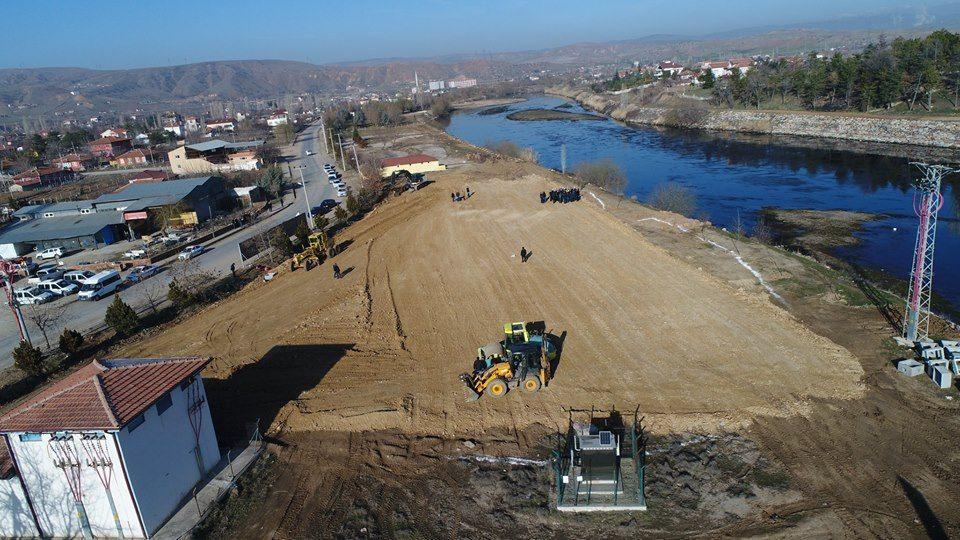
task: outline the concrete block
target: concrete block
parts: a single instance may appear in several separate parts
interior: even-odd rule
[[[911,377],[919,375],[923,372],[923,364],[913,359],[905,359],[897,362],[897,370],[906,375]]]
[[[927,373],[936,385],[941,389],[946,389],[951,388],[953,382],[952,379],[952,374],[946,366],[937,365],[935,366],[928,366]]]

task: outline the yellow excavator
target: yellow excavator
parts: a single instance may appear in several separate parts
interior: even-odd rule
[[[305,261],[309,259],[315,259],[318,265],[324,261],[327,257],[331,257],[336,254],[335,249],[335,244],[325,231],[320,231],[308,235],[308,247],[301,252],[294,255],[293,261],[297,267],[302,266]]]
[[[468,402],[475,401],[486,393],[494,397],[502,397],[512,388],[520,387],[526,392],[536,392],[549,382],[552,376],[551,366],[558,352],[552,336],[545,332],[545,325],[541,322],[530,323],[517,322],[504,325],[504,340],[479,347],[472,373],[459,375],[461,380],[472,392],[467,398]]]

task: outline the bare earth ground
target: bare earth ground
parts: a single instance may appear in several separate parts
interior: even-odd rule
[[[427,177],[435,183],[382,204],[338,237],[349,246],[335,261],[349,273],[337,282],[326,265],[308,272],[285,273],[269,284],[257,284],[165,332],[126,348],[124,355],[208,354],[216,359],[205,374],[220,438],[230,440],[255,418],[272,434],[280,466],[264,471],[240,500],[250,508],[221,520],[219,533],[255,537],[551,537],[695,534],[842,536],[908,536],[957,528],[957,410],[922,381],[898,378],[892,371],[884,321],[870,309],[847,306],[834,289],[805,286],[830,279],[808,261],[756,244],[736,245],[719,232],[594,191],[574,205],[540,205],[536,194],[553,188],[559,176],[530,164],[493,159],[422,126],[405,128],[403,149],[444,146],[452,163],[481,158]],[[550,471],[543,463],[505,464],[482,456],[548,457],[552,434],[564,428],[569,409],[610,408],[631,411],[638,405],[652,434],[649,514],[572,518],[547,511]],[[537,395],[511,394],[466,405],[458,374],[468,369],[477,346],[496,339],[502,322],[541,319],[566,338],[555,380]],[[780,300],[771,297],[727,248],[734,248],[775,287]],[[476,194],[466,202],[451,203],[450,193],[469,186]],[[524,265],[517,254],[522,245],[534,254]]]

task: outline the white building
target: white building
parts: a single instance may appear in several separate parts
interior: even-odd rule
[[[266,122],[269,127],[275,127],[280,125],[284,125],[288,123],[288,115],[284,112],[271,115],[267,118]]]
[[[448,86],[450,88],[464,88],[473,87],[477,86],[477,81],[478,80],[461,76],[449,81]]]
[[[445,81],[442,80],[438,81],[428,81],[428,87],[430,91],[437,91],[445,89]]]
[[[0,537],[82,537],[86,529],[95,538],[149,538],[175,511],[188,494],[221,459],[200,372],[210,359],[191,358],[97,360],[41,390],[0,420]]]

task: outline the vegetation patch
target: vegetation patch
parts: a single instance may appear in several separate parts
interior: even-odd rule
[[[588,120],[605,120],[605,117],[593,114],[572,112],[554,109],[527,109],[506,115],[509,120],[520,121],[550,121],[569,120],[573,121]]]

